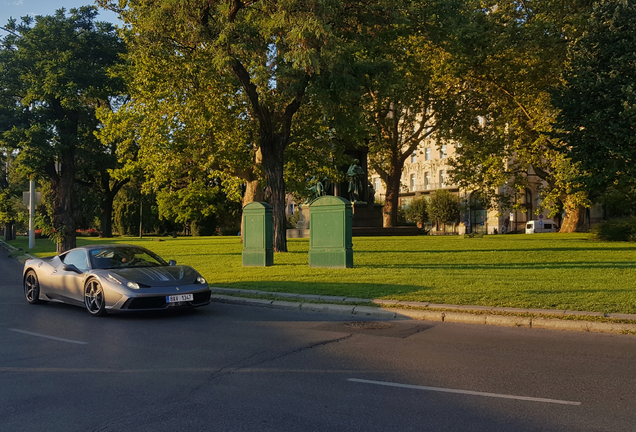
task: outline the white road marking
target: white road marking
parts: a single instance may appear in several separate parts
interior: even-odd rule
[[[480,396],[499,398],[520,400],[538,402],[559,404],[566,405],[581,405],[581,402],[570,401],[550,399],[520,396],[481,392],[466,390],[452,389],[433,387],[414,385],[396,383],[361,379],[349,378],[348,381],[394,387],[431,391]]]
[[[86,342],[74,340],[62,338],[31,332],[23,330],[12,328],[11,328],[7,330],[9,330],[15,332],[44,338],[63,342],[84,345],[89,343],[87,342]]]

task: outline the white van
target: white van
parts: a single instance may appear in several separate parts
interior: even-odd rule
[[[558,232],[559,228],[557,224],[553,221],[548,219],[544,220],[543,218],[539,220],[532,220],[527,222],[525,232],[526,234],[541,233],[545,233]]]

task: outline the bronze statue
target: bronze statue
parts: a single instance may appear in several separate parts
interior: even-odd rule
[[[353,163],[349,166],[346,177],[349,182],[348,193],[349,191],[350,201],[353,202],[360,200],[360,193],[362,189],[362,181],[365,174],[363,168],[358,165],[359,161],[358,159],[354,159]]]

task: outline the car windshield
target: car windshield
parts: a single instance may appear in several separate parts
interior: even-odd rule
[[[165,266],[169,265],[165,261],[155,254],[143,248],[131,247],[119,247],[117,248],[111,248],[95,249],[90,251],[91,264],[93,269],[108,269],[125,268],[148,267]]]

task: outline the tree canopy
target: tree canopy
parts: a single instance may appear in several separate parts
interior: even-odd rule
[[[555,90],[555,105],[561,109],[558,124],[562,132],[559,137],[567,144],[566,153],[575,161],[579,162],[584,173],[582,180],[591,191],[595,192],[596,198],[608,188],[624,189],[636,189],[636,1],[611,1],[601,0],[594,3],[590,11],[584,14],[586,21],[585,32],[570,44],[569,54],[571,58],[570,66],[564,71],[564,85]]]
[[[586,1],[555,2],[548,0],[528,2],[510,0],[486,2],[466,2],[467,8],[462,24],[458,26],[457,43],[452,45],[461,65],[458,71],[465,88],[457,116],[442,130],[452,139],[458,142],[456,158],[451,162],[454,181],[467,190],[480,190],[490,201],[509,209],[523,205],[521,198],[530,183],[540,183],[541,205],[549,207],[553,214],[559,214],[564,207],[572,223],[563,223],[563,229],[574,230],[580,226],[582,212],[588,201],[575,172],[579,167],[564,154],[560,141],[554,137],[554,124],[559,111],[554,105],[549,92],[562,81],[562,73],[568,63],[567,50],[568,42],[581,31],[582,14]]]
[[[119,62],[124,47],[111,24],[94,21],[97,12],[95,7],[84,7],[71,10],[69,16],[63,8],[52,16],[25,17],[21,23],[12,20],[3,28],[7,34],[1,39],[0,56],[0,146],[19,153],[14,161],[23,172],[49,181],[52,207],[51,222],[57,237],[58,253],[75,247],[75,227],[78,213],[74,195],[78,170],[78,158],[103,154],[104,149],[93,133],[99,124],[95,116],[95,108],[109,105],[111,96],[120,94],[122,81],[109,75],[109,69]]]

